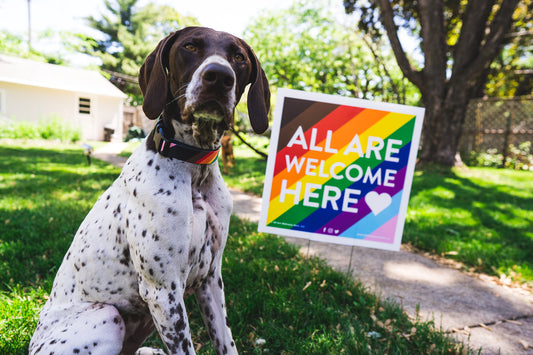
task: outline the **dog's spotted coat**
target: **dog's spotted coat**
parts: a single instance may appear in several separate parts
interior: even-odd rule
[[[41,311],[38,325],[30,345],[30,354],[157,354],[162,352],[145,348],[137,350],[153,331],[157,330],[169,354],[194,354],[184,300],[194,293],[216,352],[220,354],[236,354],[237,350],[227,320],[221,271],[222,255],[228,233],[232,202],[221,176],[218,164],[198,165],[163,156],[156,151],[152,134],[130,157],[118,178],[98,200],[79,228],[58,272],[48,301]],[[247,84],[251,83],[248,98],[249,113],[252,125],[258,134],[266,129],[270,94],[264,73],[251,49],[241,40],[228,34],[204,28],[185,28],[166,37],[146,60],[139,77],[144,99],[143,108],[148,117],[154,119],[161,115],[167,136],[204,149],[215,149],[225,130],[232,125],[234,109]]]

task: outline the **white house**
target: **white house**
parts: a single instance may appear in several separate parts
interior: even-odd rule
[[[0,54],[0,115],[1,121],[27,121],[36,123],[54,117],[59,117],[66,122],[81,130],[83,140],[103,140],[105,131],[114,131],[113,137],[121,139],[123,135],[123,105],[127,96],[112,84],[98,72],[44,63]]]

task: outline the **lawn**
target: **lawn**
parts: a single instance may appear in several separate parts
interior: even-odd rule
[[[298,354],[383,353],[394,354],[457,353],[470,352],[463,345],[454,343],[436,329],[432,323],[411,319],[397,306],[386,303],[343,274],[333,270],[318,259],[305,260],[293,246],[274,236],[258,233],[256,225],[233,218],[224,261],[224,276],[227,292],[229,320],[240,352],[244,354]],[[0,148],[0,308],[0,354],[25,354],[40,308],[46,299],[54,276],[75,231],[95,200],[119,174],[119,169],[95,160],[88,166],[80,148],[75,146],[33,148],[23,144],[2,144]],[[195,345],[200,354],[213,354],[194,301],[189,298],[188,306]],[[239,165],[233,173],[238,179],[252,182],[254,192],[262,185],[261,179],[248,170],[253,164],[264,165],[253,157],[238,159]],[[157,337],[152,337],[150,343],[158,343]]]
[[[416,171],[405,225],[404,240],[423,250],[460,261],[469,271],[481,272],[516,281],[524,286],[533,287],[533,207],[533,173],[529,171],[487,168],[460,168],[449,170],[427,168],[422,171]]]

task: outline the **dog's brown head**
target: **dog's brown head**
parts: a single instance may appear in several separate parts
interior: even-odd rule
[[[188,27],[172,33],[158,43],[156,48],[146,59],[140,70],[139,81],[144,100],[143,109],[148,118],[156,119],[163,113],[164,119],[174,119],[180,122],[192,124],[202,121],[208,121],[221,131],[232,126],[235,107],[248,84],[251,84],[248,94],[248,107],[251,124],[256,133],[263,133],[268,127],[268,113],[270,106],[270,94],[268,82],[259,62],[251,48],[242,40],[229,34],[202,27]]]

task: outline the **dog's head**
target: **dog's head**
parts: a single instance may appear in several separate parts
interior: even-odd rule
[[[188,27],[172,33],[158,43],[156,48],[146,59],[140,70],[139,82],[143,97],[143,110],[149,119],[157,119],[163,112],[165,117],[192,124],[198,121],[208,121],[215,124],[220,129],[226,129],[232,126],[235,108],[247,85],[251,84],[248,94],[248,110],[252,127],[256,133],[263,133],[268,127],[268,113],[270,106],[270,94],[268,82],[261,66],[250,46],[240,39],[227,33],[201,27]]]

